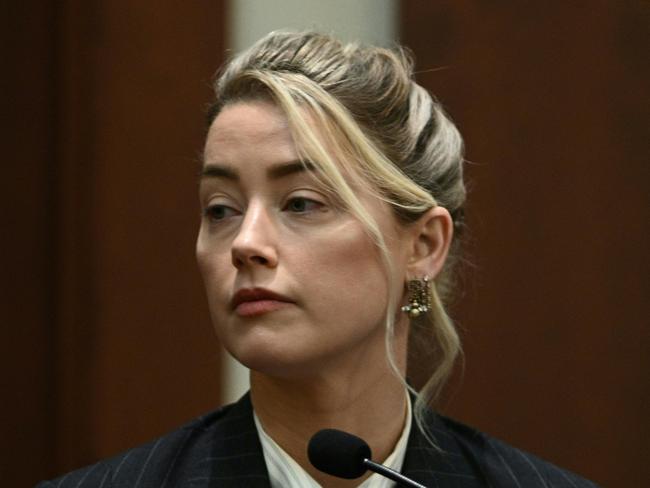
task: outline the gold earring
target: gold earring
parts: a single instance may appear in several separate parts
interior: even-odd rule
[[[407,313],[410,318],[413,319],[430,310],[431,308],[431,298],[429,277],[425,277],[422,279],[409,280],[407,285],[409,294],[409,304],[402,307],[401,310]]]

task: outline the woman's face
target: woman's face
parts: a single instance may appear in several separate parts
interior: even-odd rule
[[[300,161],[285,118],[279,109],[267,102],[239,102],[225,107],[211,125],[206,142],[199,196],[203,213],[197,244],[197,258],[206,287],[210,311],[218,336],[227,349],[241,362],[252,369],[271,375],[300,377],[316,374],[329,366],[341,365],[366,367],[374,361],[385,361],[384,320],[388,292],[386,275],[377,250],[362,226],[351,214],[339,209]],[[361,196],[362,201],[379,224],[393,257],[398,275],[403,278],[406,261],[406,251],[390,208],[385,203]],[[402,293],[403,281],[395,285],[399,297]]]

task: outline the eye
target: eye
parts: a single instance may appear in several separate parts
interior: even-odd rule
[[[304,197],[293,197],[288,200],[285,206],[284,210],[296,213],[304,213],[318,210],[322,208],[324,204],[308,198]]]
[[[225,205],[215,204],[207,207],[202,211],[205,217],[213,221],[221,221],[229,217],[235,216],[238,212],[234,209]]]

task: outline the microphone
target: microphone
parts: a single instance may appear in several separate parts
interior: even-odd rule
[[[316,433],[311,439],[308,446],[308,457],[313,466],[321,471],[334,476],[347,479],[353,479],[362,476],[368,469],[394,481],[399,485],[414,488],[427,488],[422,485],[387,467],[372,461],[371,449],[364,440],[349,433],[334,429],[325,429]]]

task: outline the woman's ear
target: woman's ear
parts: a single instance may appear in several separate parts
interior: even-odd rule
[[[411,253],[408,263],[408,275],[413,278],[421,278],[426,276],[432,279],[436,277],[443,267],[447,256],[453,235],[453,223],[449,212],[443,207],[438,206],[429,210],[412,224],[412,246]]]

